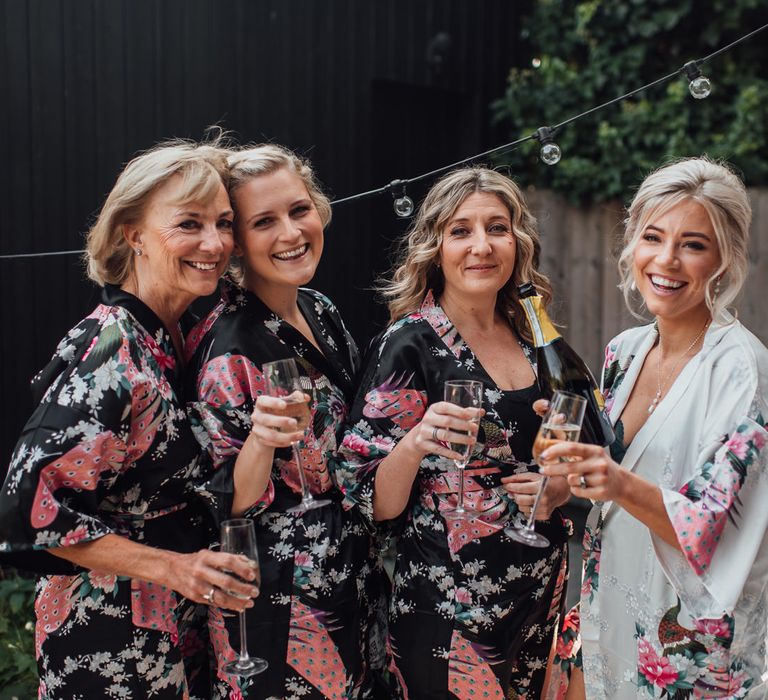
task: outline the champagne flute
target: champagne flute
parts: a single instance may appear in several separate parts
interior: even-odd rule
[[[293,358],[265,363],[262,368],[268,394],[283,399],[287,405],[284,410],[270,409],[276,415],[291,417],[297,420],[299,430],[306,430],[310,421],[310,409],[304,398],[305,389],[303,384],[307,384],[307,390],[311,390],[309,379],[301,376],[297,364]],[[331,499],[316,499],[311,493],[301,457],[298,442],[293,442],[292,447],[299,474],[302,492],[302,498],[300,503],[288,509],[288,513],[301,513],[330,504]]]
[[[256,571],[256,578],[253,585],[260,585],[260,572],[258,562],[258,555],[253,521],[249,519],[233,519],[222,522],[220,530],[221,543],[220,550],[230,554],[243,555],[253,563]],[[268,663],[263,659],[250,656],[247,649],[246,630],[246,619],[245,611],[239,612],[240,645],[239,658],[223,666],[226,673],[243,677],[248,677],[261,673],[268,667]]]
[[[587,403],[585,398],[568,392],[556,391],[553,396],[548,410],[541,424],[533,446],[533,456],[539,466],[543,466],[539,457],[548,447],[561,442],[578,442]],[[534,530],[535,518],[540,500],[548,481],[547,476],[539,480],[539,488],[526,524],[522,528],[509,525],[504,531],[507,536],[520,543],[535,547],[547,547],[550,543],[546,537]]]
[[[483,387],[482,382],[470,380],[453,380],[444,382],[444,400],[457,406],[478,408],[482,407],[482,397]],[[462,460],[454,460],[459,476],[458,502],[456,507],[442,511],[443,518],[452,519],[460,519],[477,516],[477,511],[464,507],[464,470],[470,458],[475,442],[474,439],[470,444],[458,443],[450,443],[450,449],[462,455]]]

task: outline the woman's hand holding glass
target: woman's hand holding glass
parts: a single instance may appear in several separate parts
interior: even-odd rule
[[[192,553],[174,555],[170,563],[167,585],[190,600],[240,612],[253,606],[252,599],[259,595],[258,581],[251,561],[244,556],[205,549]]]
[[[449,444],[463,444],[471,446],[476,443],[479,419],[484,415],[484,410],[480,408],[464,408],[445,401],[441,401],[430,405],[419,423],[409,432],[412,448],[422,455],[433,454],[455,461],[461,462],[465,459],[465,455],[450,449]]]
[[[622,499],[624,491],[624,471],[609,455],[605,449],[599,446],[564,442],[552,445],[542,452],[540,458],[542,462],[541,472],[546,476],[562,476],[566,478],[571,491],[574,495],[596,501],[614,501]]]
[[[502,486],[505,490],[515,501],[519,509],[526,517],[530,516],[535,501],[541,487],[542,474],[534,472],[524,472],[502,478]],[[544,521],[549,520],[554,510],[565,503],[570,495],[569,485],[564,478],[549,478],[542,491],[534,519]]]
[[[298,419],[284,414],[289,404],[285,399],[274,396],[262,395],[256,399],[251,416],[251,433],[262,445],[273,448],[289,448],[303,438],[306,425],[301,425]],[[296,402],[302,401],[307,404],[310,400],[309,395],[301,392],[295,392],[290,398]]]

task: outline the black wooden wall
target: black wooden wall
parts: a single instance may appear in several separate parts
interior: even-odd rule
[[[526,57],[517,39],[522,14],[530,3],[514,0],[0,0],[0,254],[81,249],[84,233],[123,164],[135,153],[168,136],[200,138],[206,126],[217,122],[246,141],[275,141],[309,155],[331,196],[342,197],[438,167],[498,144],[504,136],[491,126],[489,103],[503,92],[507,71]],[[27,381],[47,360],[60,336],[97,303],[98,290],[87,282],[77,255],[0,261],[0,477],[31,407]],[[405,228],[394,216],[389,196],[336,206],[323,261],[314,285],[335,299],[361,344],[380,327],[385,317],[368,289],[375,275],[387,268],[388,247]],[[410,193],[415,199],[424,193],[423,186]]]

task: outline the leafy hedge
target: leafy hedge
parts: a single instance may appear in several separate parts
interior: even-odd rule
[[[510,141],[531,133],[541,126],[555,124],[678,69],[688,61],[703,56],[768,22],[768,7],[763,0],[629,0],[538,0],[520,33],[530,48],[531,67],[511,70],[505,95],[493,104],[494,119],[510,126]],[[713,92],[706,100],[695,100],[689,95],[687,79],[680,77],[562,128],[555,138],[564,153],[561,162],[549,167],[538,161],[538,142],[531,142],[503,158],[521,184],[552,188],[578,204],[618,197],[627,199],[648,172],[670,158],[706,153],[715,158],[725,158],[741,169],[749,186],[768,184],[768,30],[702,65],[702,73],[712,80]]]
[[[23,699],[37,697],[37,672],[34,651],[34,579],[23,577],[12,570],[0,568],[0,699],[16,697]]]

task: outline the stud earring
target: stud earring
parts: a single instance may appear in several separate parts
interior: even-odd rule
[[[637,289],[637,285],[635,280],[633,279],[630,285],[630,289],[633,291],[636,291]]]
[[[141,248],[136,248],[135,251],[135,255],[139,257],[143,255],[143,252]]]

